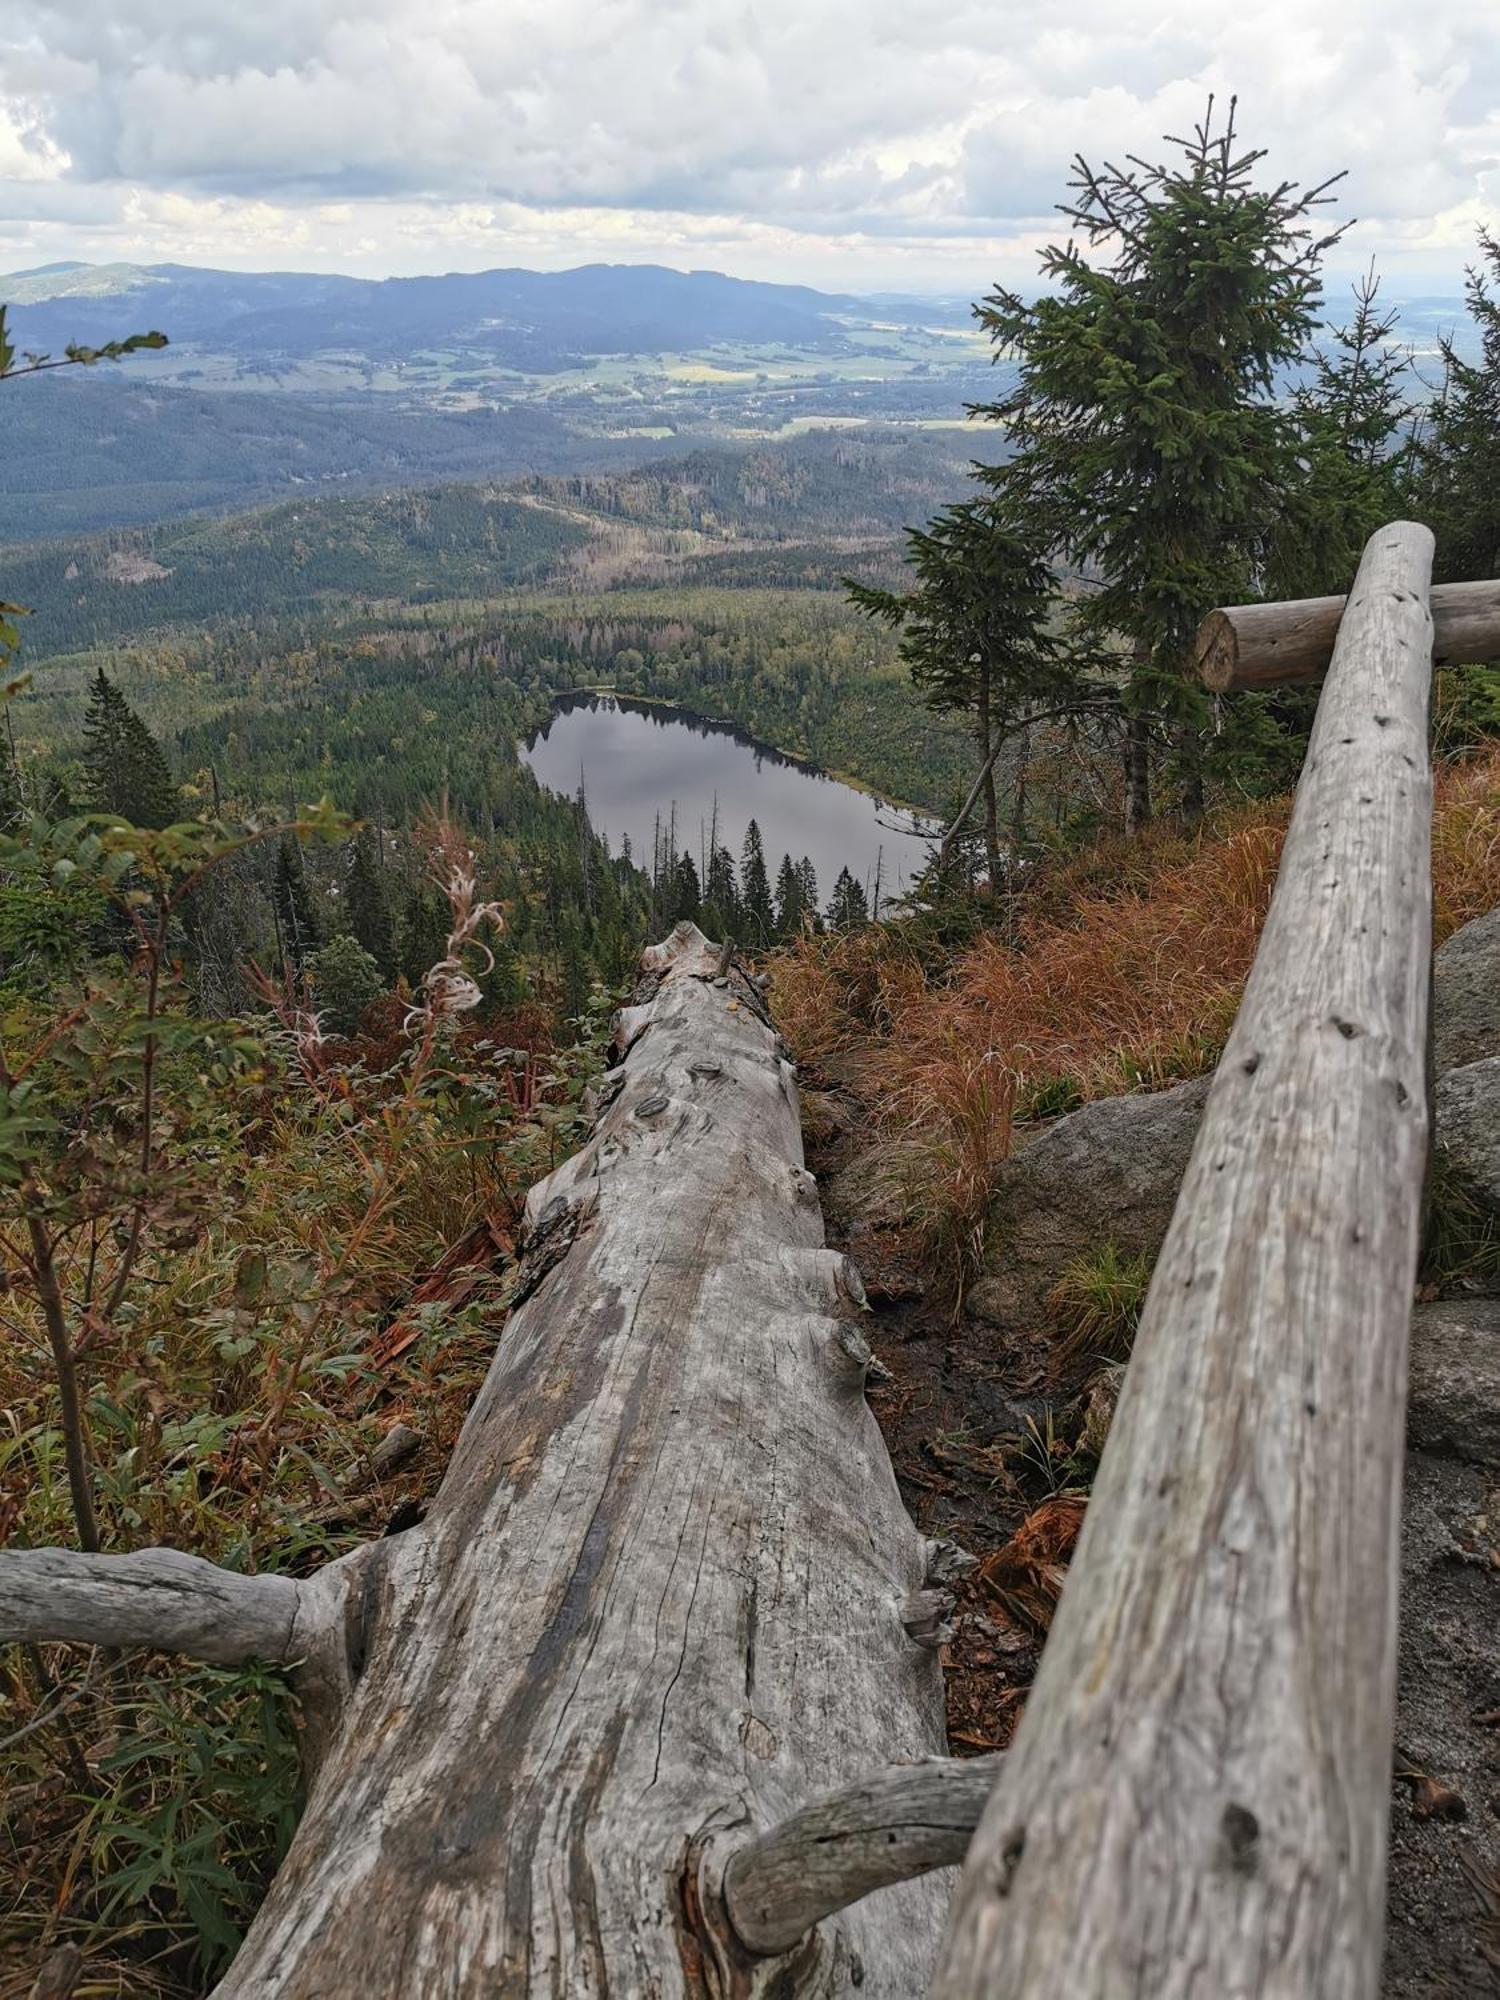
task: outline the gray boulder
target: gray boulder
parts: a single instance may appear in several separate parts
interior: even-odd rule
[[[1498,907],[1455,932],[1435,953],[1433,972],[1433,1034],[1435,1071],[1440,1076],[1450,1069],[1500,1055],[1500,911]]]
[[[1500,1466],[1500,1299],[1470,1298],[1419,1304],[1413,1312],[1407,1433],[1410,1446],[1486,1465]]]
[[[1064,1117],[1001,1166],[990,1213],[983,1274],[967,1294],[967,1306],[977,1317],[1008,1330],[1024,1331],[1044,1319],[1048,1294],[1074,1259],[1110,1243],[1125,1255],[1156,1255],[1164,1238],[1197,1131],[1210,1080],[1201,1078],[1158,1093],[1103,1099]]]
[[[1500,1215],[1500,1055],[1454,1068],[1439,1077],[1434,1094],[1436,1141],[1441,1163],[1473,1198]]]

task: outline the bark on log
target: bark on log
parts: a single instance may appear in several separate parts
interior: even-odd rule
[[[1158,1265],[1077,1554],[1005,1776],[970,1848],[935,1994],[949,2000],[985,1993],[1017,2000],[1276,1995],[1279,2000],[1368,2000],[1378,1991],[1394,1685],[1397,1559],[1407,1341],[1427,1140],[1426,1026],[1430,956],[1429,532],[1396,523],[1367,546],[1323,694],[1266,930]]]
[[[724,1872],[722,1899],[733,1930],[749,1951],[762,1956],[785,1952],[825,1917],[882,1888],[940,1868],[960,1864],[997,1779],[1001,1757],[987,1756],[969,1760],[943,1759],[884,1772],[807,1805],[733,1853]]]
[[[1326,673],[1348,599],[1342,595],[1277,603],[1218,608],[1199,627],[1194,660],[1204,682],[1218,693],[1314,680]],[[1500,661],[1500,579],[1438,585],[1429,592],[1434,631],[1434,658],[1442,664]]]
[[[941,1931],[948,1886],[935,1876],[883,1890],[805,1940],[792,1958],[755,1962],[712,1924],[724,1861],[748,1837],[885,1758],[917,1760],[944,1746],[940,1662],[905,1631],[902,1607],[927,1582],[928,1550],[907,1517],[862,1387],[869,1352],[851,1321],[863,1296],[851,1266],[825,1248],[816,1191],[803,1167],[795,1087],[755,986],[688,925],[647,956],[648,987],[618,1021],[623,1062],[606,1081],[593,1142],[531,1194],[516,1310],[435,1502],[420,1526],[366,1550],[349,1649],[357,1677],[287,1859],[221,1988],[219,2000],[334,2000],[783,1993],[910,1997],[926,1985]]]

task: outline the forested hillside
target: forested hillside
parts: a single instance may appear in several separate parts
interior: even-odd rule
[[[899,529],[931,508],[964,472],[964,446],[949,433],[856,432],[819,431],[777,446],[705,451],[671,459],[657,469],[551,479],[537,474],[499,486],[433,486],[405,494],[335,497],[311,493],[276,508],[80,538],[48,538],[0,550],[8,590],[31,610],[26,649],[33,659],[122,640],[146,630],[249,617],[261,622],[364,601],[484,598],[557,571],[568,554],[596,540],[610,572],[668,582],[688,564],[698,576],[730,564],[729,580],[837,584],[841,570],[876,543],[894,550]]]
[[[228,519],[175,523],[135,533],[0,552],[8,587],[29,607],[28,652],[37,658],[125,641],[142,631],[254,619],[263,622],[384,598],[416,603],[443,598],[490,595],[545,573],[589,538],[586,529],[560,515],[486,489],[441,487],[369,498],[311,499]]]
[[[578,437],[558,415],[539,408],[432,409],[369,396],[300,396],[294,399],[232,390],[209,394],[187,387],[153,391],[128,382],[41,380],[13,398],[5,429],[12,452],[0,501],[0,538],[7,540],[120,527],[151,528],[175,515],[246,506],[300,492],[371,490],[457,478],[494,479],[539,470],[635,465],[645,455],[674,448],[670,439]]]

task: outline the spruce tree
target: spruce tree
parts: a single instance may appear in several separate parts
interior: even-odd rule
[[[1466,304],[1481,338],[1481,359],[1477,365],[1461,360],[1450,337],[1442,342],[1445,370],[1442,391],[1431,408],[1417,455],[1417,510],[1433,529],[1437,540],[1433,575],[1440,582],[1492,577],[1500,572],[1500,299],[1491,293],[1491,282],[1500,283],[1500,238],[1481,232],[1480,249],[1484,263],[1467,271]]]
[[[714,845],[709,853],[704,898],[705,918],[714,924],[720,936],[734,936],[741,927],[742,917],[733,856],[723,845]]]
[[[453,917],[447,900],[432,884],[420,883],[410,891],[403,910],[399,936],[399,968],[413,989],[419,988],[428,971],[445,958]]]
[[[306,876],[301,844],[292,834],[284,835],[278,848],[272,891],[273,904],[284,961],[299,974],[304,970],[308,959],[323,943],[322,933]]]
[[[1030,540],[1010,527],[1005,510],[992,498],[954,504],[907,538],[914,586],[900,594],[847,581],[851,601],[901,633],[900,653],[915,687],[933,710],[972,715],[983,784],[985,834],[992,881],[999,873],[998,803],[992,759],[999,732],[1019,714],[1041,706],[1054,709],[1085,692],[1075,673],[1061,661],[1047,627],[1056,597],[1050,567]]]
[[[1213,604],[1246,599],[1273,555],[1286,498],[1297,486],[1296,425],[1277,378],[1303,356],[1319,305],[1321,256],[1338,232],[1318,237],[1309,222],[1331,182],[1305,192],[1294,183],[1256,184],[1263,153],[1240,149],[1233,104],[1220,130],[1211,103],[1205,120],[1165,164],[1092,167],[1078,159],[1065,214],[1071,235],[1041,256],[1048,289],[1033,299],[999,287],[978,313],[998,351],[1015,357],[1018,378],[1009,394],[978,412],[1004,425],[1014,456],[984,475],[1017,524],[1091,577],[1076,606],[1074,625],[1085,642],[1123,651],[1127,829],[1142,826],[1151,811],[1150,744],[1164,732],[1177,744],[1180,800],[1189,813],[1201,803],[1201,740],[1210,709],[1189,664],[1196,626]]]
[[[819,907],[816,871],[810,857],[804,856],[797,865],[797,872],[802,909],[805,917],[812,919],[816,924]]]
[[[770,941],[775,925],[775,919],[760,830],[756,821],[752,818],[748,825],[743,846],[740,871],[741,915],[748,942],[762,946]]]
[[[778,873],[775,897],[775,926],[777,934],[783,938],[791,938],[800,929],[803,906],[801,880],[796,866],[788,855],[784,855]]]
[[[672,922],[689,921],[696,924],[701,914],[702,894],[698,871],[690,853],[683,851],[673,873]]]
[[[395,926],[385,874],[380,862],[377,834],[371,826],[363,825],[355,836],[345,887],[345,913],[349,931],[365,949],[388,982],[396,976]]]
[[[1283,531],[1270,578],[1275,594],[1293,597],[1338,593],[1348,589],[1367,538],[1383,523],[1399,517],[1409,503],[1413,413],[1407,391],[1411,378],[1410,354],[1389,344],[1398,314],[1378,306],[1379,281],[1372,270],[1354,286],[1354,314],[1348,325],[1327,327],[1312,359],[1312,379],[1298,387],[1293,402],[1302,475],[1285,511]]]
[[[828,908],[827,915],[830,925],[838,929],[849,929],[869,922],[869,905],[863,885],[845,867],[840,870]]]
[[[335,1033],[346,1036],[356,1033],[364,1008],[384,991],[383,978],[371,954],[353,936],[337,935],[309,958],[308,965],[314,1004],[325,1024]]]
[[[178,813],[177,791],[163,754],[148,729],[101,667],[96,673],[84,719],[84,764],[89,778],[90,806],[97,811],[115,813],[137,826],[158,830],[173,823]]]

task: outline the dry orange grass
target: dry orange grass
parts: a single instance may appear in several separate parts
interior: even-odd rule
[[[1133,844],[1106,843],[1044,873],[1029,892],[1011,940],[990,936],[934,966],[899,928],[802,941],[781,956],[774,966],[777,1018],[797,1058],[808,1063],[841,1055],[877,1123],[912,1136],[915,1165],[914,1215],[932,1248],[970,1249],[981,1230],[994,1169],[1009,1147],[1013,1117],[1136,1088],[1151,1089],[1213,1069],[1228,1034],[1268,907],[1289,810],[1285,799],[1222,813],[1190,840],[1163,830]],[[1500,902],[1500,749],[1499,745],[1439,771],[1434,828],[1437,939]]]

